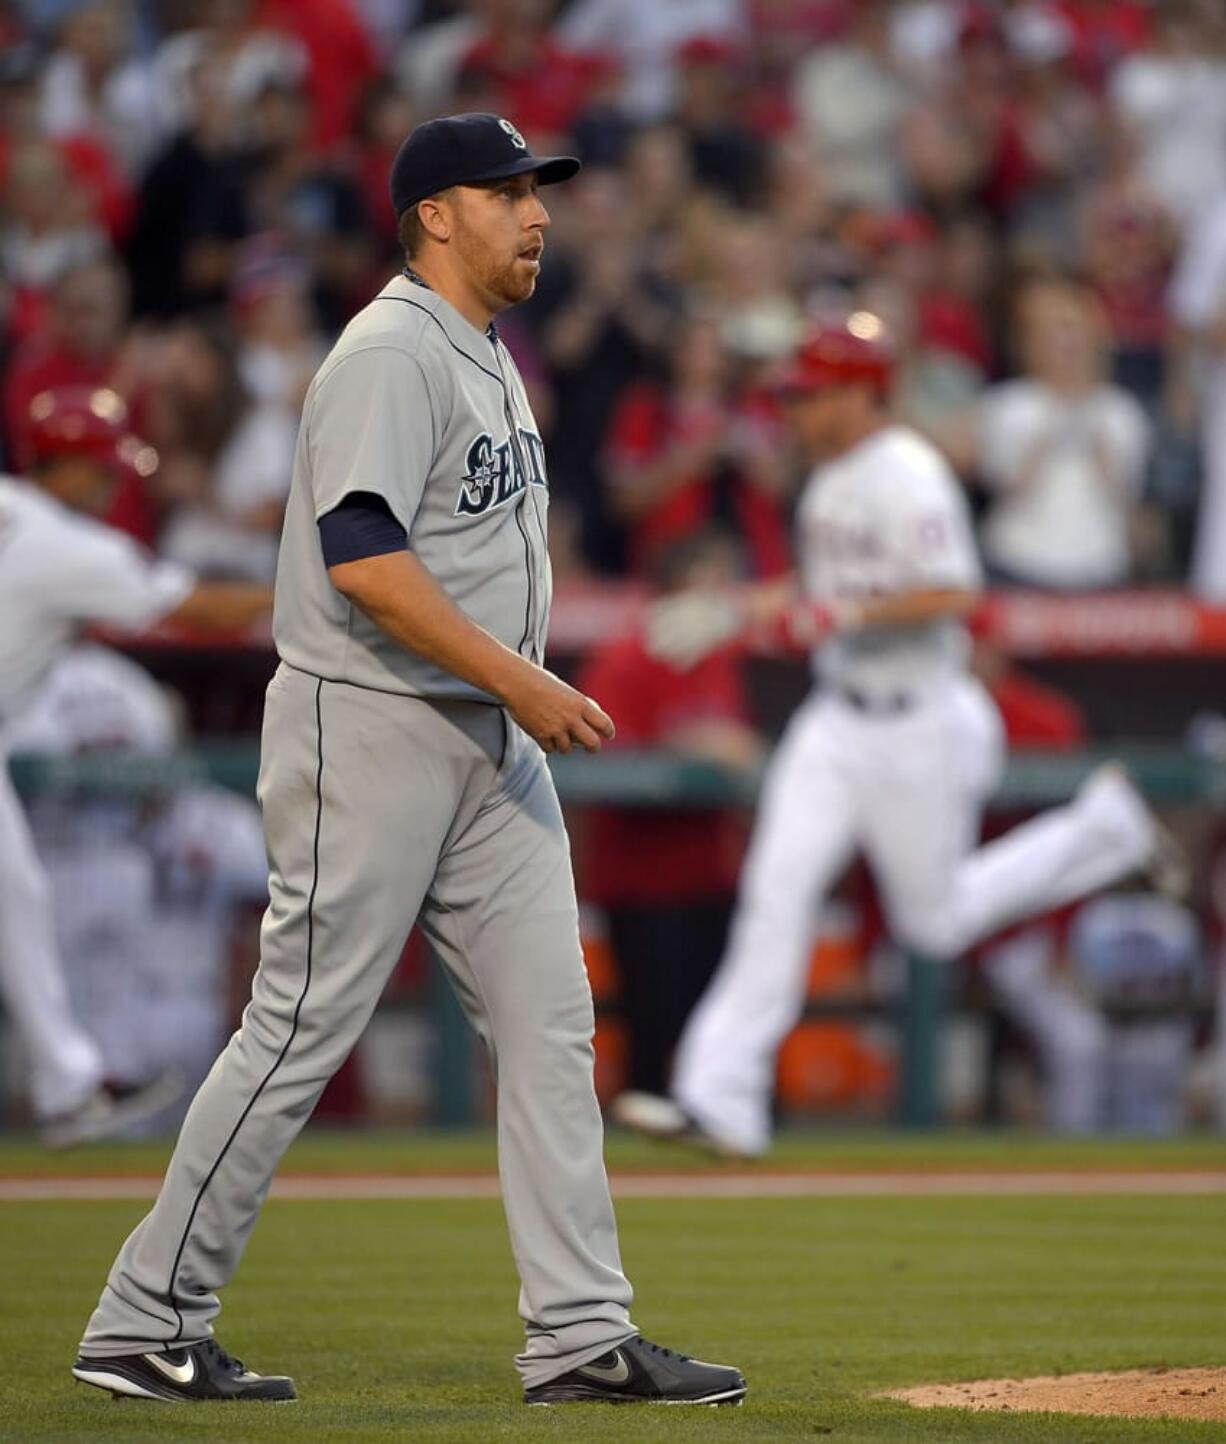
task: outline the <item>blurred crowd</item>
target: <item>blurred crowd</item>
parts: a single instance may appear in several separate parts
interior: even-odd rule
[[[1206,598],[1226,601],[1226,13],[1209,0],[299,0],[3,0],[0,9],[0,359],[3,466],[21,473],[32,399],[53,385],[105,383],[121,393],[161,461],[128,477],[110,520],[205,575],[270,578],[304,386],[338,330],[400,264],[385,176],[396,147],[416,121],[453,110],[489,110],[512,117],[537,151],[576,151],[586,162],[580,180],[547,196],[554,221],[537,296],[505,322],[548,444],[557,573],[649,574],[659,549],[717,525],[739,536],[748,572],[766,578],[790,566],[789,511],[801,478],[765,383],[811,316],[865,308],[882,316],[902,363],[897,409],[941,445],[972,492],[989,570],[998,583],[1073,589],[1185,580]]]

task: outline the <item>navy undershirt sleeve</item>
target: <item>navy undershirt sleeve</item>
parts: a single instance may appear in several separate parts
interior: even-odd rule
[[[405,549],[407,545],[407,534],[383,497],[371,492],[351,492],[332,510],[318,519],[318,525],[324,560],[327,567]]]

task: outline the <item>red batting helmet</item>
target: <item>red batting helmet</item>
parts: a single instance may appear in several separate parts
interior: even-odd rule
[[[130,470],[141,476],[149,476],[158,467],[155,450],[129,431],[127,405],[117,393],[105,387],[65,386],[39,392],[30,403],[28,441],[32,464],[36,466],[63,457],[73,456],[89,458],[123,471]]]
[[[776,384],[782,394],[801,395],[822,389],[862,384],[869,385],[881,395],[888,393],[893,379],[894,359],[884,340],[884,328],[879,318],[868,312],[854,312],[842,325],[818,325],[802,343]]]

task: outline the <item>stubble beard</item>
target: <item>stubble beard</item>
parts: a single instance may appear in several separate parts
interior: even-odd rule
[[[529,267],[519,267],[517,256],[508,260],[471,234],[462,250],[467,267],[479,288],[499,311],[529,298],[535,290],[536,277]]]
[[[527,299],[535,292],[536,276],[529,268],[519,266],[518,260],[514,259],[506,265],[491,268],[484,282],[486,289],[506,306],[514,305]]]

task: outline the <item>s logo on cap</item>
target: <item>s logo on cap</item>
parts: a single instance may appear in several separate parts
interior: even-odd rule
[[[527,150],[526,142],[523,136],[513,124],[504,118],[499,118],[498,125],[510,138],[516,149]]]

